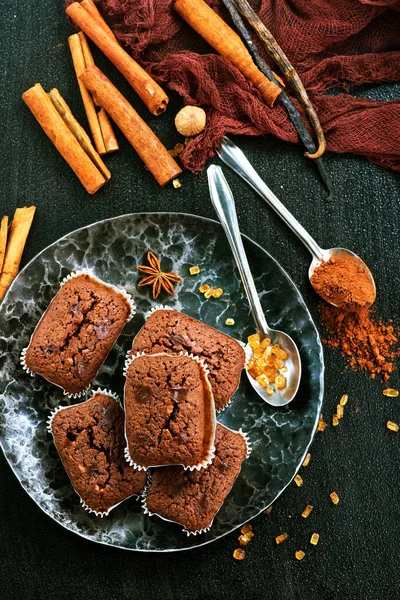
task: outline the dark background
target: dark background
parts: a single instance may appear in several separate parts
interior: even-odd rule
[[[350,397],[341,425],[316,434],[309,466],[301,470],[305,486],[291,484],[274,506],[271,515],[262,514],[253,521],[254,536],[242,563],[233,559],[238,531],[206,547],[184,553],[146,554],[117,550],[88,542],[61,528],[40,511],[21,487],[0,453],[0,567],[1,597],[6,600],[27,599],[227,598],[322,599],[380,599],[400,597],[398,545],[400,536],[399,435],[384,428],[387,419],[400,422],[400,400],[382,396],[383,385],[359,373],[348,372],[339,354],[325,349],[326,386],[323,413],[329,423],[342,393]],[[35,204],[37,211],[23,259],[23,265],[50,243],[74,229],[102,219],[129,212],[162,211],[187,212],[214,218],[205,176],[183,175],[181,189],[161,189],[120,134],[120,152],[106,159],[113,178],[94,198],[89,196],[50,143],[20,98],[23,91],[40,81],[46,90],[58,87],[80,121],[86,125],[68,49],[67,36],[71,31],[63,15],[62,1],[20,2],[2,0],[0,52],[1,70],[1,110],[0,213],[12,216],[16,207]],[[373,271],[377,285],[376,313],[387,319],[399,317],[399,177],[357,157],[326,154],[326,163],[336,187],[336,198],[327,204],[317,173],[300,149],[269,138],[235,138],[269,185],[323,247],[345,246],[362,255]],[[306,279],[310,256],[274,213],[242,182],[225,169],[236,199],[241,230],[267,249],[284,267],[300,289],[318,326],[317,298]],[[173,96],[166,115],[152,118],[112,66],[96,52],[95,60],[126,95],[169,149],[182,140],[173,127],[173,117],[182,105],[179,98]],[[359,89],[365,97],[392,99],[399,96],[400,86]],[[290,538],[278,547],[273,538],[286,530]],[[307,503],[315,506],[308,520],[299,516]],[[308,543],[313,531],[321,535],[317,548]],[[335,489],[341,502],[335,507],[328,496]],[[296,549],[303,549],[307,555],[301,563],[294,556]],[[400,387],[397,373],[391,380],[392,387]]]

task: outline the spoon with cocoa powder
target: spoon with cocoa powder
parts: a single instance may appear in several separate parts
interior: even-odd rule
[[[237,146],[226,137],[224,137],[217,152],[219,158],[237,174],[241,177],[268,203],[304,244],[312,254],[313,258],[308,273],[310,282],[314,289],[324,300],[333,305],[348,310],[353,310],[372,305],[376,297],[376,291],[374,279],[369,269],[362,259],[352,252],[343,248],[322,249],[312,237],[279,200],[260,177],[238,146]]]

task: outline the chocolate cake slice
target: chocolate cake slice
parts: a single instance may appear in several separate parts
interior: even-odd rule
[[[145,509],[152,514],[156,514],[162,518],[182,525],[187,533],[200,533],[209,529],[215,516],[220,509],[240,472],[241,466],[248,453],[248,447],[244,436],[240,433],[232,431],[218,423],[216,432],[215,445],[215,456],[208,467],[198,472],[192,472],[184,471],[181,467],[173,466],[155,470],[152,474],[151,484],[145,499]]]
[[[220,410],[226,406],[239,384],[241,373],[245,363],[245,353],[243,348],[236,340],[206,324],[177,311],[166,309],[161,309],[153,312],[135,338],[132,347],[132,354],[139,352],[150,354],[165,352],[172,354],[178,354],[183,351],[191,353],[198,356],[204,360],[209,370],[209,379],[213,392],[216,410]]]
[[[128,295],[86,273],[81,273],[68,278],[63,284],[39,322],[32,336],[28,347],[23,351],[22,364],[29,373],[42,375],[47,380],[59,386],[70,396],[78,396],[93,380],[132,312],[132,304]]]
[[[72,484],[86,508],[102,516],[128,497],[141,494],[146,483],[146,474],[134,469],[126,463],[124,456],[125,441],[124,436],[124,414],[119,402],[108,392],[99,389],[90,399],[80,404],[59,409],[51,418],[49,428],[53,436],[55,445]]]
[[[127,367],[124,393],[125,415],[125,432],[127,444],[126,456],[131,465],[145,469],[152,466],[176,464],[182,465],[187,468],[198,469],[208,464],[213,455],[216,422],[214,402],[205,367],[198,360],[187,355],[181,356],[173,356],[162,353],[153,355],[139,355],[130,360]]]

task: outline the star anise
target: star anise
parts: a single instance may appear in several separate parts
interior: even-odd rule
[[[154,301],[158,297],[162,289],[170,295],[174,295],[174,284],[175,284],[181,281],[181,277],[173,272],[164,273],[161,269],[160,261],[158,259],[150,250],[146,256],[150,266],[145,266],[141,265],[137,266],[138,272],[148,275],[139,281],[138,286],[140,287],[148,285],[152,285],[152,293]]]

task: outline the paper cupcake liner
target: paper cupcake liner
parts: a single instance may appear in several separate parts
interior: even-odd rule
[[[147,320],[151,314],[160,310],[175,310],[175,309],[169,306],[161,304],[157,305],[156,305],[150,309],[150,310],[145,313],[144,314],[145,320]],[[175,311],[178,312],[180,311]]]
[[[247,433],[246,433],[240,428],[236,433],[241,434],[244,439],[246,445],[247,451],[246,456],[244,460],[248,459],[252,451],[252,445],[250,441]]]
[[[84,275],[88,275],[90,278],[111,289],[120,295],[123,296],[128,303],[130,307],[130,312],[127,318],[126,322],[128,322],[132,319],[136,312],[136,306],[134,301],[131,295],[127,293],[125,289],[117,287],[116,285],[108,283],[102,280],[96,276],[88,269],[84,269],[86,268],[74,271],[65,277],[60,284],[60,289],[68,280]]]
[[[127,318],[126,323],[130,321],[134,315],[136,310],[134,301],[130,295],[124,290],[118,288],[112,284],[108,284],[95,276],[87,269],[82,269],[73,272],[64,278],[60,284],[60,290],[66,282],[81,275],[88,275],[90,278],[115,291],[126,299],[130,307],[130,312]],[[41,374],[33,372],[26,366],[26,353],[32,341],[32,339],[37,328],[47,312],[48,307],[47,307],[38,322],[30,338],[29,345],[21,350],[20,363],[25,372],[32,376],[39,375],[45,379],[45,380],[63,390],[64,395],[71,399],[76,399],[85,395],[90,388],[90,382],[84,389],[79,392],[72,394],[68,392],[60,385],[49,380],[48,378]],[[97,372],[99,371],[107,357],[106,355],[103,362],[100,366]],[[49,305],[49,306],[54,299],[55,295]]]
[[[123,502],[129,498],[134,497],[140,498],[141,494],[132,494],[109,508],[105,511],[97,511],[88,506],[76,490],[71,479],[69,478],[73,488],[79,499],[82,506],[86,511],[102,518],[110,513],[110,511],[117,507]],[[78,404],[72,405],[74,407],[82,405],[90,400],[98,394],[104,395],[113,398],[120,406],[122,408],[121,402],[117,394],[107,389],[97,388],[92,392],[91,396],[84,401]],[[57,413],[67,409],[71,408],[71,404],[66,406],[58,407],[52,410],[47,420],[46,430],[52,435],[54,444],[57,447],[52,429],[52,421]],[[63,463],[61,456],[59,455],[61,462]],[[68,476],[69,477],[67,469],[65,469]]]
[[[181,466],[186,470],[199,470],[206,467],[210,464],[215,455],[215,445],[214,445],[216,426],[217,423],[212,389],[208,379],[208,375],[209,371],[204,361],[200,357],[182,351],[178,354],[172,355],[164,352],[148,355],[143,352],[140,352],[132,356],[128,355],[124,368],[124,375],[126,376],[130,365],[140,356],[167,356],[174,358],[177,356],[187,356],[199,364],[203,375],[203,384],[207,388],[209,396],[209,404],[205,416],[205,423],[209,426],[208,437],[211,441],[203,459],[199,464],[189,466],[177,464],[165,465],[152,465],[144,466],[135,462],[131,456],[129,450],[129,444],[126,429],[126,418],[125,421],[125,426],[124,430],[126,445],[124,456],[129,465],[137,469],[147,471],[148,468],[168,466]],[[125,399],[124,401],[124,410],[125,408]]]

